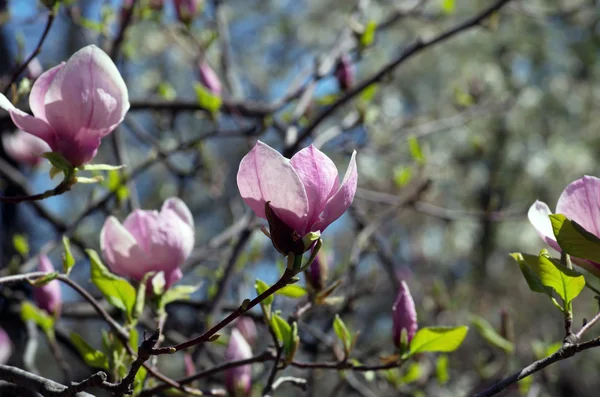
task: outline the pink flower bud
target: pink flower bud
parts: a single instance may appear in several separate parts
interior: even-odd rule
[[[296,153],[291,160],[285,158],[275,150],[259,140],[254,148],[242,159],[237,176],[237,182],[240,193],[245,202],[249,205],[258,217],[268,219],[265,207],[267,203],[279,220],[292,229],[301,237],[312,231],[322,231],[345,212],[352,203],[357,185],[357,171],[355,158],[356,152],[352,156],[345,177],[340,184],[336,166],[327,156],[312,145]]]
[[[407,341],[409,344],[418,329],[417,319],[417,315],[414,302],[407,285],[404,281],[401,281],[399,291],[395,302],[392,309],[393,313],[393,325],[392,334],[394,343],[397,347],[401,347],[402,331],[406,329]]]
[[[0,328],[0,364],[6,364],[8,361],[12,353],[12,344],[8,335],[4,329]]]
[[[226,370],[225,375],[225,386],[232,397],[248,397],[251,391],[252,371],[251,365],[247,364]],[[237,329],[233,329],[229,343],[225,355],[225,359],[229,362],[247,359],[252,357],[251,347],[241,334]]]
[[[239,331],[247,342],[248,342],[250,346],[254,346],[256,341],[257,335],[257,331],[255,323],[253,319],[249,317],[240,317],[236,322],[236,326]]]
[[[184,354],[184,360],[185,372],[186,376],[191,376],[196,373],[196,368],[191,354]]]
[[[334,72],[341,90],[346,91],[354,85],[355,71],[354,66],[350,57],[348,54],[343,54],[338,60],[336,67]]]
[[[34,57],[28,64],[26,70],[26,77],[31,80],[35,80],[41,76],[41,75],[44,71],[42,66],[38,58]]]
[[[60,312],[62,303],[62,298],[60,282],[57,280],[52,280],[48,284],[34,288],[34,299],[38,307],[46,311],[47,313],[58,316]],[[41,255],[38,267],[38,271],[42,272],[51,273],[55,271],[54,267],[48,257],[44,255]]]
[[[328,265],[324,254],[319,253],[307,271],[307,281],[314,290],[318,292],[325,288],[328,276]]]
[[[47,142],[51,149],[65,157],[72,165],[77,166],[87,163],[93,159],[96,154],[102,138],[114,130],[122,121],[129,108],[128,93],[124,82],[112,60],[100,49],[92,44],[76,52],[68,61],[46,71],[33,84],[29,100],[32,116],[16,108],[4,95],[0,94],[0,107],[9,112],[12,119],[19,129],[34,135]]]
[[[199,78],[202,84],[209,90],[213,93],[217,95],[221,95],[222,91],[222,86],[218,76],[214,70],[210,66],[206,61],[201,61],[199,65]]]
[[[35,136],[20,130],[19,130],[14,134],[2,134],[2,143],[5,151],[10,158],[17,162],[32,166],[38,165],[42,159],[41,154],[52,151],[51,150],[47,143]]]
[[[191,24],[198,11],[200,5],[202,0],[174,0],[174,3],[177,16],[180,21],[185,24]]]
[[[104,259],[112,271],[117,274],[141,281],[146,273],[163,271],[167,289],[183,276],[180,267],[187,258],[193,249],[195,237],[194,221],[191,213],[185,203],[178,198],[169,198],[162,206],[161,211],[143,210],[136,210],[129,215],[122,224],[113,216],[108,217],[101,231],[100,244]]]

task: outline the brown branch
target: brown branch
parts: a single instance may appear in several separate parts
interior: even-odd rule
[[[94,396],[79,389],[79,387],[69,390],[69,387],[18,368],[0,364],[0,379],[19,386],[35,391],[45,397],[94,397]]]
[[[6,197],[0,196],[0,202],[5,203],[10,203],[12,204],[24,202],[37,201],[62,194],[70,191],[72,186],[76,183],[76,178],[71,176],[66,178],[58,185],[54,189],[48,190],[44,192],[39,194],[20,196]]]

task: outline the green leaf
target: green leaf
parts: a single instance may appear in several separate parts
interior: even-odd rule
[[[21,304],[21,318],[24,322],[28,321],[32,321],[41,328],[44,332],[49,333],[53,332],[55,320],[48,313],[29,302],[26,301]]]
[[[59,275],[59,273],[55,271],[50,273],[49,273],[30,281],[30,284],[35,287],[41,287],[56,279]]]
[[[457,349],[462,343],[467,334],[468,330],[468,326],[461,326],[457,327],[429,327],[419,329],[410,343],[410,349],[407,356],[409,357],[417,353],[430,352],[451,352]]]
[[[255,284],[255,288],[258,295],[259,295],[268,290],[269,286],[263,281],[259,279],[256,279]],[[271,305],[274,299],[274,298],[273,294],[262,301],[263,304],[267,305]]]
[[[91,347],[79,334],[72,332],[70,335],[70,339],[82,358],[86,363],[88,365],[94,368],[108,370],[109,366],[108,360],[104,353]]]
[[[471,322],[475,327],[478,332],[486,341],[492,345],[501,349],[509,353],[513,352],[514,348],[514,344],[499,334],[489,322],[485,319],[479,316],[471,315],[470,318]]]
[[[197,83],[194,86],[194,88],[196,93],[197,101],[200,107],[209,111],[213,115],[217,113],[220,108],[222,104],[222,100],[220,96],[214,94],[201,84]]]
[[[177,301],[189,300],[192,294],[194,293],[200,288],[201,284],[195,285],[184,285],[174,286],[166,290],[162,296],[161,301],[161,305],[164,307],[170,303]]]
[[[175,89],[170,83],[166,82],[162,82],[157,86],[157,91],[158,95],[164,99],[169,101],[174,99],[177,97],[177,93]]]
[[[363,102],[367,103],[371,102],[377,92],[379,87],[378,84],[374,83],[362,90],[362,91],[359,96],[359,97]]]
[[[338,337],[344,347],[346,357],[348,357],[350,353],[352,348],[353,340],[352,334],[338,314],[337,313],[334,319],[333,326],[334,331]]]
[[[288,285],[278,290],[276,293],[277,294],[285,296],[292,298],[299,298],[307,294],[307,290],[304,288],[300,286],[293,284],[292,285]]]
[[[74,168],[72,164],[65,158],[59,153],[55,152],[42,153],[41,157],[48,159],[53,166],[59,170],[66,173],[71,172]]]
[[[371,20],[367,24],[364,31],[360,37],[360,40],[359,40],[361,48],[365,48],[371,45],[373,42],[375,38],[375,34],[377,26],[376,22]]]
[[[439,384],[442,385],[446,384],[450,378],[448,368],[448,355],[440,355],[436,361],[436,377]]]
[[[553,296],[552,289],[544,285],[541,280],[540,275],[541,272],[538,257],[533,255],[517,253],[513,253],[509,255],[514,258],[519,265],[522,273],[531,291],[545,294],[550,298],[554,305],[562,311],[563,309]]]
[[[550,218],[555,236],[559,245],[563,251],[572,256],[579,258],[588,259],[596,262],[600,262],[600,239],[585,229],[574,221],[567,219],[563,214],[552,214]],[[586,266],[582,264],[587,270],[600,277],[600,271],[594,266]]]
[[[574,270],[570,269],[543,255],[539,255],[540,275],[540,279],[542,284],[553,289],[561,297],[566,307],[575,298],[578,296],[585,286],[585,281],[584,276]]]
[[[419,362],[412,362],[406,369],[403,374],[401,378],[401,383],[405,384],[409,384],[419,380],[422,374],[422,368]]]
[[[122,172],[116,170],[108,172],[108,177],[104,183],[107,188],[112,192],[116,192],[117,197],[120,202],[124,201],[129,195],[129,191],[126,184],[122,183]]]
[[[411,135],[408,139],[409,150],[411,155],[415,161],[416,162],[420,165],[426,164],[425,163],[425,157],[423,153],[417,137],[413,135]]]
[[[93,250],[87,248],[86,252],[90,258],[91,272],[91,277],[92,281],[101,292],[110,304],[126,313],[131,320],[136,300],[136,292],[134,287],[124,279],[113,274],[107,269],[101,261],[97,253]]]
[[[289,346],[292,339],[292,328],[288,322],[280,316],[274,313],[271,320],[271,325],[274,332],[278,339],[282,344],[285,350],[289,349]]]
[[[62,257],[63,261],[63,270],[66,275],[69,275],[72,269],[75,264],[75,260],[72,254],[70,247],[70,241],[67,236],[63,236],[62,241],[64,252]]]
[[[441,5],[442,11],[446,14],[451,14],[455,12],[455,0],[441,0]]]
[[[21,234],[16,234],[14,235],[13,236],[13,245],[15,249],[20,255],[24,257],[28,256],[30,250],[27,238],[25,235]]]
[[[400,188],[405,186],[411,181],[412,177],[412,167],[401,166],[395,169],[394,170],[394,181],[396,185],[396,186]]]
[[[144,383],[145,380],[147,376],[147,372],[146,368],[142,366],[143,367],[140,367],[134,379],[133,390],[133,395],[136,396],[140,394],[143,389]]]
[[[104,25],[100,22],[95,21],[87,18],[79,18],[79,21],[80,25],[87,29],[89,29],[101,34],[104,32]]]

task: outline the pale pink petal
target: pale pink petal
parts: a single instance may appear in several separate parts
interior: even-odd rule
[[[20,129],[36,136],[44,140],[52,147],[56,136],[54,129],[47,123],[43,120],[34,117],[16,108],[4,95],[0,94],[0,108],[8,111],[15,125]]]
[[[65,66],[65,62],[62,63],[44,72],[34,83],[30,93],[29,100],[30,107],[33,114],[36,118],[46,121],[45,110],[45,97],[48,90],[57,73]]]
[[[414,301],[406,282],[401,281],[400,288],[395,302],[392,308],[392,314],[393,326],[392,333],[393,341],[398,348],[400,346],[402,330],[406,330],[407,334],[407,342],[410,342],[416,333],[418,327],[416,310]]]
[[[6,364],[12,354],[12,349],[13,351],[12,344],[10,338],[4,329],[0,327],[0,364]]]
[[[289,161],[278,152],[262,142],[258,141],[254,148],[242,159],[237,176],[237,182],[240,193],[245,202],[253,209],[257,216],[265,218],[265,204],[268,200],[279,217],[288,225],[300,233],[305,227],[308,210],[308,202],[306,192],[298,174]]]
[[[532,204],[528,212],[528,218],[530,222],[544,241],[553,248],[559,251],[561,250],[557,243],[554,234],[551,222],[549,217],[552,213],[547,204],[538,200]]]
[[[568,218],[576,222],[588,231],[599,237],[600,237],[600,179],[590,176],[586,176],[573,182],[567,186],[559,198],[557,205],[556,213],[563,214]]]
[[[248,395],[251,388],[251,380],[252,370],[251,365],[244,365],[228,369],[225,373],[225,384],[231,396],[244,395]],[[247,359],[252,357],[251,348],[238,329],[233,329],[228,346],[225,353],[225,357],[226,361],[235,361]]]
[[[321,220],[314,224],[310,228],[311,231],[323,231],[329,225],[337,219],[349,208],[353,201],[357,187],[357,180],[358,176],[356,162],[356,152],[353,152],[350,162],[342,183],[338,191],[329,199],[321,216]]]
[[[115,217],[111,216],[106,219],[100,234],[100,246],[103,257],[110,268],[114,273],[124,276],[133,278],[137,280],[141,280],[146,272],[144,266],[147,258],[145,254],[140,248],[134,237]]]
[[[73,140],[81,141],[100,138],[111,132],[123,119],[129,107],[128,94],[125,84],[116,67],[108,55],[94,45],[89,45],[76,52],[61,69],[56,75],[49,88],[45,97],[46,113],[46,119],[56,130],[61,132],[61,136],[70,136]]]
[[[171,210],[175,212],[181,219],[183,221],[193,229],[194,229],[194,221],[193,216],[186,204],[180,199],[176,197],[173,197],[166,200],[161,208],[161,212],[165,210]]]
[[[42,159],[41,154],[52,151],[51,150],[47,143],[33,135],[19,130],[14,134],[2,134],[2,140],[3,146],[8,156],[10,156],[15,161],[33,166],[38,164]]]
[[[45,285],[34,289],[34,299],[38,307],[44,310],[50,314],[58,314],[60,311],[62,303],[62,295],[60,282],[58,280],[54,280]],[[51,273],[55,271],[54,267],[49,259],[46,255],[41,255],[38,267],[38,270],[42,272]]]
[[[307,224],[310,225],[317,222],[328,200],[339,188],[339,180],[337,168],[331,159],[312,145],[296,153],[291,159],[291,164],[297,172],[304,186],[307,196],[309,207]]]

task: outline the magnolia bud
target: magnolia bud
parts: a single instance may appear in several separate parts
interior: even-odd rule
[[[257,331],[255,323],[253,319],[249,317],[241,317],[236,321],[236,326],[239,331],[249,344],[250,346],[254,346],[256,341],[257,335]]]
[[[10,339],[8,335],[4,329],[0,328],[0,364],[4,364],[7,363],[12,353],[12,345]]]
[[[174,4],[177,16],[179,20],[183,23],[187,25],[191,24],[198,11],[201,0],[174,0]]]
[[[338,81],[339,86],[341,90],[346,91],[354,84],[355,74],[354,66],[350,57],[348,54],[343,54],[338,60],[335,70],[335,75]]]
[[[60,313],[62,302],[62,298],[60,282],[57,280],[53,280],[45,285],[38,287],[34,290],[34,299],[37,306],[50,314],[57,315]],[[48,257],[43,254],[40,258],[38,268],[39,272],[51,273],[55,271],[54,267]]]
[[[317,255],[307,271],[307,280],[309,284],[314,290],[318,292],[324,289],[327,281],[328,275],[328,264],[324,254],[321,253]]]
[[[417,315],[414,302],[407,285],[404,281],[401,281],[399,291],[395,302],[392,309],[393,311],[392,317],[393,323],[392,335],[394,344],[399,348],[403,348],[401,341],[402,339],[403,330],[406,336],[406,343],[410,343],[418,328],[417,319]]]
[[[225,372],[225,386],[232,397],[248,397],[251,391],[252,375],[251,365],[247,364],[242,366],[233,367]],[[238,329],[233,329],[229,343],[225,355],[226,361],[235,361],[247,359],[252,357],[252,353],[251,348]]]
[[[210,91],[214,94],[220,96],[222,91],[222,86],[218,76],[214,70],[210,66],[206,61],[201,61],[199,65],[199,78],[202,84]]]

